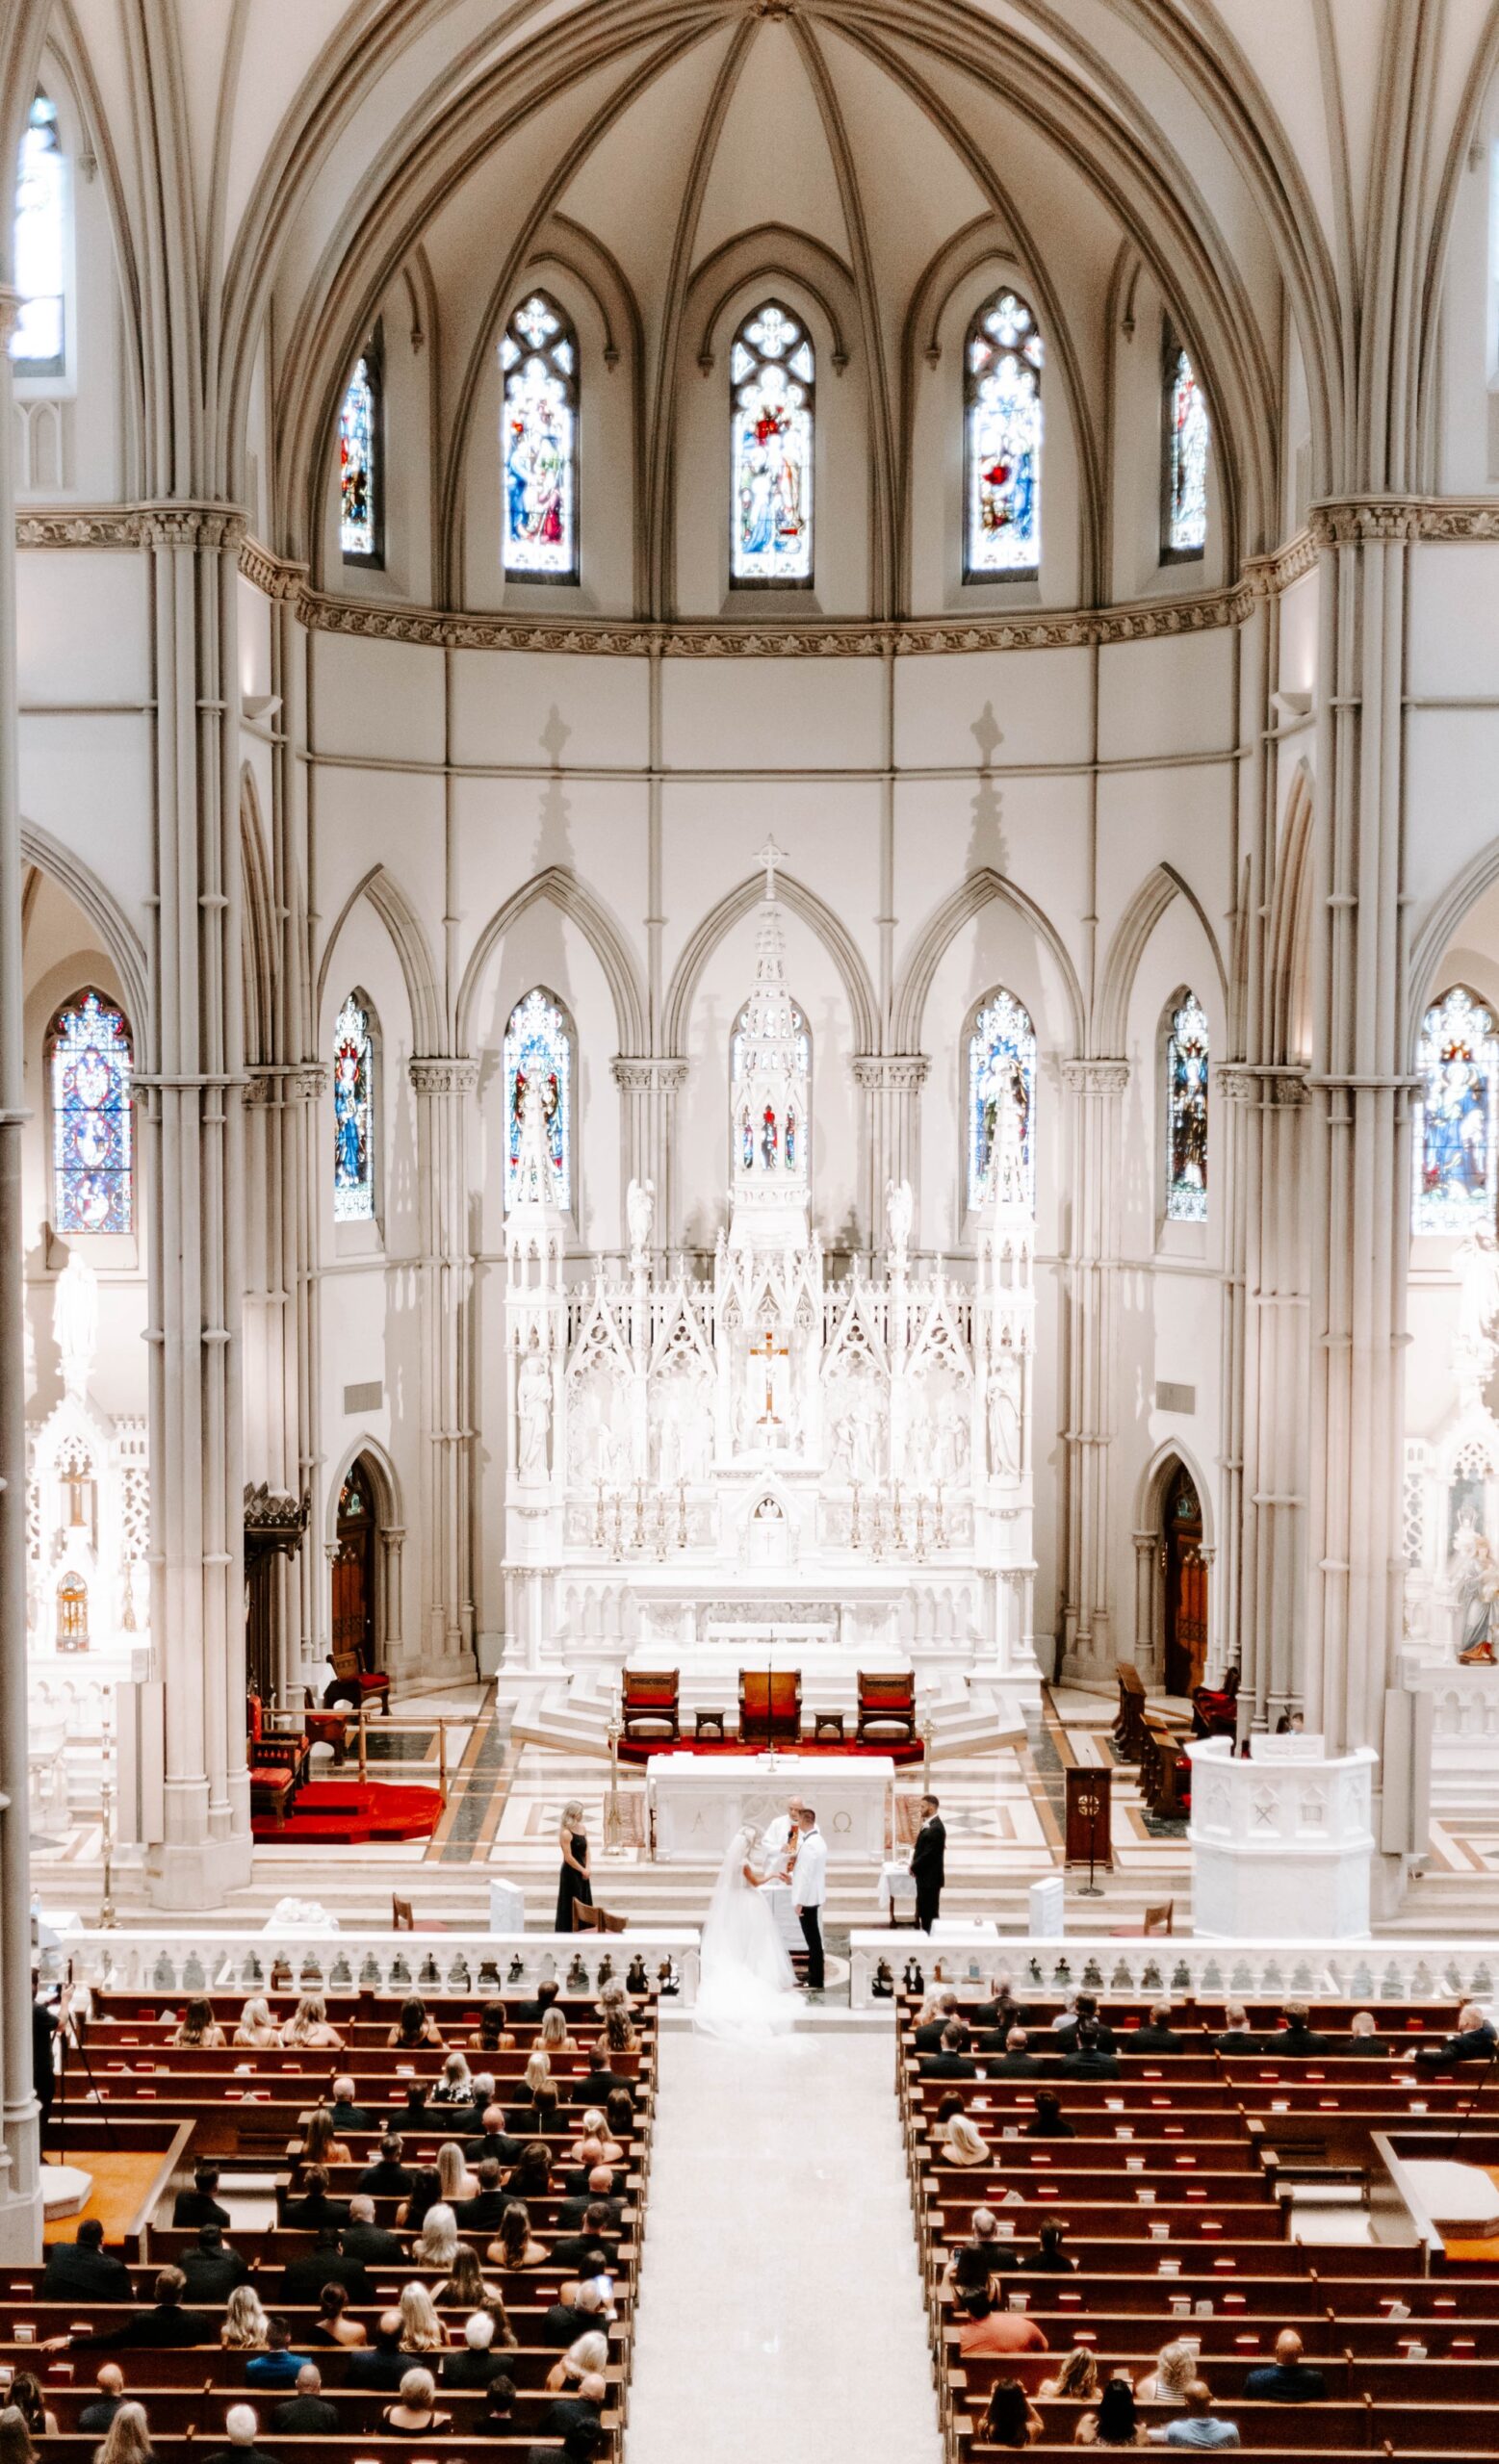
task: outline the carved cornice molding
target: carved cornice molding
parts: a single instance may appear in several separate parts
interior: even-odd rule
[[[1128,1086],[1130,1071],[1128,1060],[1115,1057],[1065,1059],[1061,1065],[1062,1082],[1071,1090],[1093,1095],[1124,1094]]]
[[[1371,495],[1326,501],[1312,506],[1307,526],[1317,549],[1393,542],[1463,542],[1499,540],[1499,500]]]
[[[324,1065],[304,1063],[289,1064],[250,1064],[244,1092],[244,1102],[247,1109],[260,1109],[290,1101],[318,1101],[326,1091],[328,1072]]]
[[[924,1085],[930,1069],[929,1056],[921,1054],[912,1055],[855,1055],[851,1061],[855,1083],[862,1089],[916,1091]]]
[[[251,535],[246,535],[241,542],[239,555],[242,575],[267,597],[278,601],[297,601],[306,592],[309,569],[306,564],[279,558]]]
[[[687,1061],[678,1058],[618,1055],[611,1062],[611,1070],[616,1086],[624,1092],[640,1093],[653,1091],[677,1092],[685,1085],[690,1065]]]
[[[139,508],[101,506],[17,512],[16,538],[18,548],[140,548],[146,536],[143,519]]]
[[[411,1058],[408,1065],[411,1086],[420,1094],[449,1095],[473,1093],[477,1089],[478,1077],[478,1063],[474,1058],[418,1057]]]
[[[159,548],[239,552],[246,533],[246,520],[242,509],[227,504],[165,500],[136,507],[142,526],[142,538],[148,545]]]
[[[1308,1075],[1304,1065],[1253,1065],[1235,1063],[1220,1065],[1213,1072],[1217,1091],[1228,1102],[1258,1103],[1267,1108],[1298,1109],[1308,1102]]]

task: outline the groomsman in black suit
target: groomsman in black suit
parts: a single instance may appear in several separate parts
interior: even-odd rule
[[[912,1853],[911,1870],[916,1886],[917,1926],[929,1935],[939,1913],[941,1895],[944,1880],[945,1831],[939,1810],[939,1799],[929,1794],[920,1800],[921,1822]]]

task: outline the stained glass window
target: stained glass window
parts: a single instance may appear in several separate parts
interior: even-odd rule
[[[1493,1229],[1499,1175],[1496,1171],[1496,1104],[1499,1100],[1499,1041],[1491,1013],[1462,987],[1453,988],[1425,1014],[1416,1065],[1422,1082],[1415,1143],[1414,1231],[1462,1235],[1482,1225]]]
[[[371,1220],[375,1215],[375,1188],[374,1048],[369,1015],[356,994],[350,993],[342,1007],[334,1030],[333,1079],[334,1125],[334,1218],[340,1221]]]
[[[979,309],[968,331],[965,365],[966,446],[967,460],[965,574],[972,581],[1038,570],[1041,547],[1042,341],[1029,304],[1006,288]]]
[[[566,1014],[553,993],[538,986],[528,993],[511,1013],[503,1042],[506,1110],[505,1207],[514,1203],[519,1170],[523,1126],[528,1089],[533,1080],[539,1085],[548,1158],[554,1174],[554,1203],[565,1210],[571,1208],[571,1081],[574,1038]]]
[[[810,584],[813,575],[813,499],[815,368],[813,345],[800,321],[776,301],[767,301],[747,318],[735,336],[730,360],[732,483],[731,574],[734,584]]]
[[[500,348],[504,380],[504,569],[512,578],[572,582],[579,579],[577,433],[579,398],[578,342],[573,326],[554,300],[539,291],[530,295],[512,316]]]
[[[996,989],[980,1007],[969,1033],[968,1062],[968,1203],[979,1206],[988,1194],[1001,1099],[1013,1100],[1018,1112],[1021,1158],[1027,1202],[1034,1206],[1035,1178],[1033,1126],[1037,1040],[1031,1019],[1024,1007],[1004,989]]]
[[[804,1012],[780,988],[768,1012],[762,995],[745,1004],[736,1019],[731,1038],[731,1145],[743,1170],[772,1169],[780,1160],[788,1173],[803,1171],[808,1156],[806,1119],[810,1108],[812,1053],[811,1033]],[[799,1077],[805,1094],[801,1107],[793,1100],[785,1103],[783,1121],[775,1108],[782,1098],[764,1099],[750,1094],[750,1082],[765,1071],[785,1082]],[[786,1023],[788,1033],[785,1040],[777,1030],[779,1019]]]
[[[374,346],[360,357],[345,395],[339,420],[340,485],[340,542],[345,561],[379,563],[382,556],[381,383],[378,351]]]
[[[1187,352],[1168,333],[1164,391],[1165,428],[1163,550],[1168,557],[1186,559],[1202,556],[1205,550],[1207,531],[1207,480],[1210,424],[1205,399]]]
[[[90,989],[57,1014],[48,1038],[51,1085],[55,1228],[60,1235],[130,1233],[132,1226],[132,1118],[130,1090],[132,1057],[129,1031],[120,1011],[95,991]]]
[[[16,374],[24,376],[62,375],[65,365],[65,287],[66,237],[65,170],[55,105],[39,90],[32,105],[20,146],[14,226],[14,282],[20,299],[17,320],[9,345]]]
[[[1207,1219],[1207,1148],[1209,1051],[1207,1019],[1194,994],[1187,990],[1170,1015],[1166,1043],[1166,1216],[1171,1220],[1200,1222]]]

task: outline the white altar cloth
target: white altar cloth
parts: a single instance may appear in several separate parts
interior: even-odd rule
[[[830,1862],[883,1860],[887,1836],[887,1808],[895,1767],[890,1757],[823,1757],[724,1755],[675,1754],[651,1757],[646,1765],[648,1790],[655,1817],[655,1858],[659,1862],[691,1856],[722,1857],[737,1828],[748,1821],[762,1829],[795,1797],[812,1804],[827,1845]]]

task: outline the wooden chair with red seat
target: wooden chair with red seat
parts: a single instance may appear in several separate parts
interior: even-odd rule
[[[376,1703],[386,1717],[390,1711],[390,1679],[384,1672],[367,1668],[358,1650],[335,1647],[330,1655],[335,1676],[323,1694],[323,1706],[329,1709],[342,1703],[356,1710],[366,1704]]]
[[[800,1671],[741,1671],[739,1677],[739,1735],[742,1742],[796,1742],[800,1739],[802,1708]]]
[[[680,1671],[626,1670],[622,1671],[621,1726],[623,1743],[669,1742],[680,1738]]]
[[[271,1814],[278,1823],[284,1821],[309,1768],[310,1748],[306,1735],[299,1731],[279,1731],[273,1727],[259,1695],[247,1695],[247,1758],[252,1810]]]
[[[915,1678],[914,1672],[873,1673],[858,1672],[858,1712],[856,1741],[860,1743],[914,1743],[917,1737]]]

